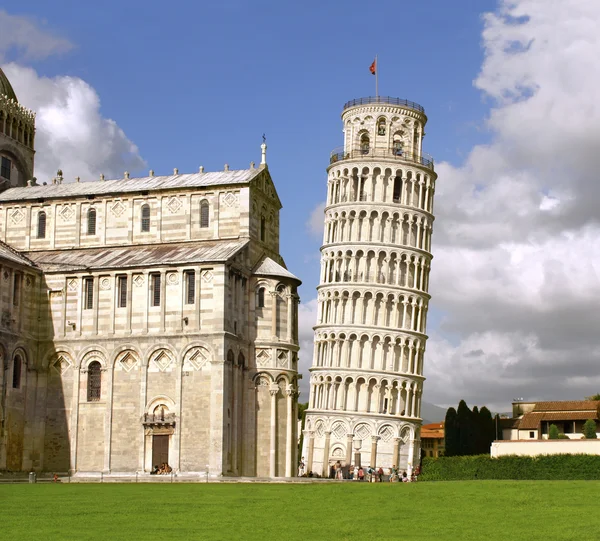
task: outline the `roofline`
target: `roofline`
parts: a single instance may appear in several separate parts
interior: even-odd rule
[[[92,267],[63,264],[62,265],[72,267],[72,270],[65,269],[47,270],[40,267],[35,267],[45,274],[63,274],[71,272],[74,273],[99,270],[103,271],[110,270],[120,270],[140,268],[169,267],[177,267],[198,264],[191,261],[184,263],[175,263],[171,264],[168,262],[151,264],[145,263],[126,266],[96,266]],[[150,244],[105,246],[105,248],[144,248],[187,243],[198,242],[199,241],[184,241],[182,242],[158,243]],[[250,242],[250,238],[245,238],[245,241],[233,254],[226,258],[209,260],[203,261],[202,264],[225,264],[233,258],[238,255],[240,251],[247,247]],[[100,247],[94,247],[76,248],[53,250],[39,250],[34,253],[51,252],[65,252],[94,250],[98,250]],[[60,265],[57,263],[47,263],[47,265]],[[236,240],[234,239],[221,239],[224,240]]]
[[[117,190],[111,191],[104,193],[85,193],[69,195],[52,195],[51,192],[54,184],[43,185],[37,184],[29,187],[47,189],[49,191],[49,195],[41,194],[37,194],[27,198],[19,197],[1,199],[9,193],[12,187],[4,191],[0,197],[0,205],[13,202],[59,200],[87,199],[90,196],[102,197],[120,195],[132,195],[155,192],[176,191],[188,191],[192,189],[209,189],[222,188],[228,186],[249,186],[251,182],[267,169],[257,168],[253,170],[249,169],[231,170],[231,172],[240,171],[252,171],[256,172],[248,180],[231,183],[220,183],[203,186],[160,187],[143,189],[129,191]],[[80,184],[102,184],[110,182],[120,182],[127,183],[149,178],[154,178],[180,176],[196,173],[183,173],[180,175],[158,175],[154,177],[134,177],[126,179],[113,179],[84,181]],[[220,171],[207,172],[204,174],[220,173]],[[74,182],[67,182],[66,185],[77,184]],[[17,187],[18,191],[28,187]],[[279,195],[277,196],[280,205]]]

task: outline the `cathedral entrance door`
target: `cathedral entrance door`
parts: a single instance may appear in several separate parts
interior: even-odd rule
[[[169,463],[169,435],[153,435],[152,440],[152,466],[158,465],[160,468],[163,463]]]

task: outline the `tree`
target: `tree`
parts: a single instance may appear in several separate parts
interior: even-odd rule
[[[583,434],[585,439],[597,439],[597,428],[596,423],[593,419],[589,419],[585,421],[583,428]]]
[[[474,454],[474,447],[473,413],[469,408],[465,401],[461,400],[459,403],[457,410],[458,443],[458,454],[463,456]]]
[[[585,399],[588,400],[600,401],[600,392],[599,394],[595,394],[590,396],[586,396]]]
[[[479,411],[481,430],[482,434],[480,440],[482,442],[479,454],[489,453],[492,442],[496,439],[496,432],[495,421],[492,417],[491,413],[487,407],[483,406]]]
[[[444,428],[445,428],[445,447],[444,456],[456,456],[459,454],[458,433],[456,419],[457,417],[457,413],[455,409],[451,407],[446,412]]]
[[[497,440],[502,440],[504,439],[503,432],[500,415],[496,414],[494,417],[494,432],[495,436],[494,439]]]
[[[553,424],[552,423],[549,427],[549,434],[548,436],[550,440],[555,440],[560,439],[559,436],[559,431],[557,425]]]

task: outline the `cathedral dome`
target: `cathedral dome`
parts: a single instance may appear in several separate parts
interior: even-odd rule
[[[10,99],[12,99],[16,102],[18,101],[15,93],[8,79],[2,69],[0,67],[0,95],[4,95]]]

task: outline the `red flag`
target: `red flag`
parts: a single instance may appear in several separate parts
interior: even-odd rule
[[[371,74],[375,75],[376,73],[376,60],[374,60],[369,69],[371,73]]]

